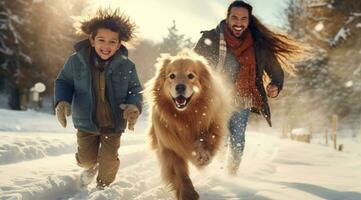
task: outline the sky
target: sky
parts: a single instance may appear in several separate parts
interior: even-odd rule
[[[180,34],[184,34],[189,37],[194,43],[200,36],[200,31],[214,28],[221,20],[225,18],[227,8],[231,0],[225,0],[147,0],[89,0],[90,4],[90,7],[84,11],[83,15],[85,15],[99,7],[103,7],[120,8],[121,11],[130,16],[130,17],[138,26],[137,34],[139,38],[144,38],[159,42],[167,35],[167,29],[173,25],[173,20],[175,20]],[[254,14],[258,17],[265,23],[275,27],[283,26],[283,21],[280,16],[287,0],[250,0],[248,1],[254,8]]]

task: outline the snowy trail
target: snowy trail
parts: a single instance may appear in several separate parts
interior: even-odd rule
[[[63,198],[64,195],[79,192],[79,189],[76,188],[77,184],[77,177],[81,171],[75,162],[73,150],[73,152],[63,154],[56,156],[47,156],[41,159],[35,158],[35,159],[12,164],[0,165],[0,179],[5,181],[1,181],[0,188],[3,192],[1,196],[3,198],[28,199],[46,199]],[[138,141],[130,140],[122,143],[124,148],[119,151],[121,157],[126,158],[122,160],[122,168],[126,169],[137,163],[137,160],[126,159],[127,158],[132,158],[143,159],[146,155],[145,149],[146,149],[144,144],[137,144]],[[47,137],[43,135],[43,139]]]
[[[307,148],[310,144],[305,144],[280,140],[274,137],[251,132],[247,139],[248,145],[239,176],[231,178],[226,176],[220,163],[220,158],[216,158],[210,167],[202,171],[198,171],[192,168],[192,178],[196,187],[203,199],[254,199],[258,200],[267,199],[287,199],[291,198],[300,199],[357,199],[361,197],[360,192],[352,192],[352,188],[334,185],[334,189],[324,187],[332,180],[332,176],[337,176],[341,183],[346,183],[355,176],[352,172],[348,174],[341,170],[346,167],[355,169],[361,167],[361,161],[357,163],[350,159],[353,155],[334,156],[334,152],[321,146]],[[155,199],[173,199],[171,193],[166,190],[159,179],[159,171],[155,156],[148,149],[144,135],[134,135],[130,141],[125,140],[120,150],[121,166],[116,180],[112,186],[103,191],[96,191],[94,183],[85,190],[76,189],[76,175],[80,173],[80,169],[75,165],[73,153],[56,156],[48,156],[43,158],[6,165],[0,165],[0,180],[9,179],[9,171],[14,172],[10,181],[4,183],[7,187],[1,186],[5,197],[17,199],[136,199],[150,200]],[[309,155],[308,160],[299,161],[299,152],[294,152],[294,148],[303,149],[302,155]],[[330,158],[329,162],[323,159],[316,163],[312,163],[321,156],[328,155]],[[310,152],[316,149],[320,151],[326,150],[326,153],[315,154]],[[317,172],[317,180],[311,176],[306,175],[310,172]],[[334,173],[334,168],[340,168],[340,177]],[[361,191],[361,187],[355,185],[354,191]],[[337,163],[340,158],[346,161]],[[320,184],[307,184],[316,181]],[[284,174],[294,176],[288,177]]]
[[[45,133],[35,133],[31,132],[16,134],[9,132],[0,132],[0,136],[3,140],[0,140],[0,165],[7,164],[15,163],[28,160],[40,159],[47,156],[53,156],[65,154],[74,152],[76,148],[76,138],[74,134],[69,134],[51,133],[53,132]]]
[[[124,133],[119,151],[121,163],[115,182],[109,187],[102,191],[95,190],[95,182],[86,189],[77,189],[77,178],[82,170],[75,164],[74,154],[76,147],[74,129],[63,133],[55,128],[54,118],[47,116],[38,116],[34,119],[49,124],[54,123],[51,131],[49,131],[50,126],[43,129],[24,124],[18,125],[13,122],[6,123],[6,128],[2,129],[1,113],[6,111],[0,110],[0,173],[0,200],[10,199],[14,200],[19,199],[41,200],[45,199],[72,200],[87,200],[123,199],[150,200],[160,199],[171,200],[175,198],[171,192],[166,189],[160,179],[160,173],[157,160],[153,152],[149,150],[147,136],[143,133],[147,125],[146,120],[141,119],[134,133]],[[355,141],[345,138],[341,140],[345,147],[345,152],[336,152],[330,146],[320,145],[317,141],[312,144],[301,143],[279,138],[277,134],[273,134],[266,130],[260,130],[268,134],[262,134],[257,131],[251,131],[247,132],[245,153],[238,176],[230,177],[226,175],[223,164],[226,155],[222,151],[207,168],[200,171],[191,166],[191,177],[197,190],[200,194],[202,200],[230,200],[245,199],[258,200],[279,199],[283,200],[296,199],[309,199],[313,200],[324,199],[338,199],[354,200],[361,199],[361,149],[360,141]],[[25,117],[21,114],[13,115],[17,118]],[[18,131],[19,127],[28,131]],[[28,113],[24,113],[27,118]]]

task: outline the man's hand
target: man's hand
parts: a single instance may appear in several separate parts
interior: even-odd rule
[[[272,98],[273,98],[277,97],[279,92],[279,88],[275,85],[271,84],[269,84],[266,89],[267,91],[267,95]]]
[[[63,127],[65,128],[67,124],[66,116],[69,116],[71,113],[71,107],[69,103],[65,101],[60,101],[57,105],[55,109],[56,115],[58,120],[62,126]]]
[[[140,112],[136,106],[132,104],[121,104],[120,107],[123,111],[123,117],[126,121],[127,119],[127,125],[128,129],[134,131],[134,126],[140,114]]]

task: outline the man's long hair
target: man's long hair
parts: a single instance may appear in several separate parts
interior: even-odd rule
[[[229,5],[227,13],[227,19],[230,13],[232,7],[241,7],[247,9],[249,14],[249,25],[248,27],[252,34],[255,41],[259,44],[261,48],[266,50],[270,54],[267,56],[275,56],[280,63],[283,70],[287,72],[292,75],[295,75],[296,70],[294,66],[297,62],[299,62],[303,60],[309,56],[309,50],[308,46],[299,43],[289,36],[288,35],[279,33],[272,31],[260,22],[252,13],[252,6],[244,1],[235,1]]]

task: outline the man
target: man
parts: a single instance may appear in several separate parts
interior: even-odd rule
[[[283,86],[284,70],[292,74],[294,70],[292,62],[298,60],[304,49],[287,36],[273,32],[263,25],[252,13],[252,6],[244,1],[234,1],[229,5],[226,19],[222,21],[216,28],[209,31],[202,31],[203,35],[199,40],[194,49],[198,54],[203,55],[216,70],[224,72],[234,84],[236,93],[235,99],[236,103],[239,107],[238,111],[234,112],[229,122],[230,138],[230,156],[227,168],[229,174],[234,175],[236,174],[240,163],[245,144],[245,131],[247,126],[249,115],[251,111],[262,114],[265,118],[270,126],[272,126],[271,121],[270,109],[268,103],[267,97],[274,98],[278,96]],[[264,77],[268,77],[269,82],[264,89]]]

